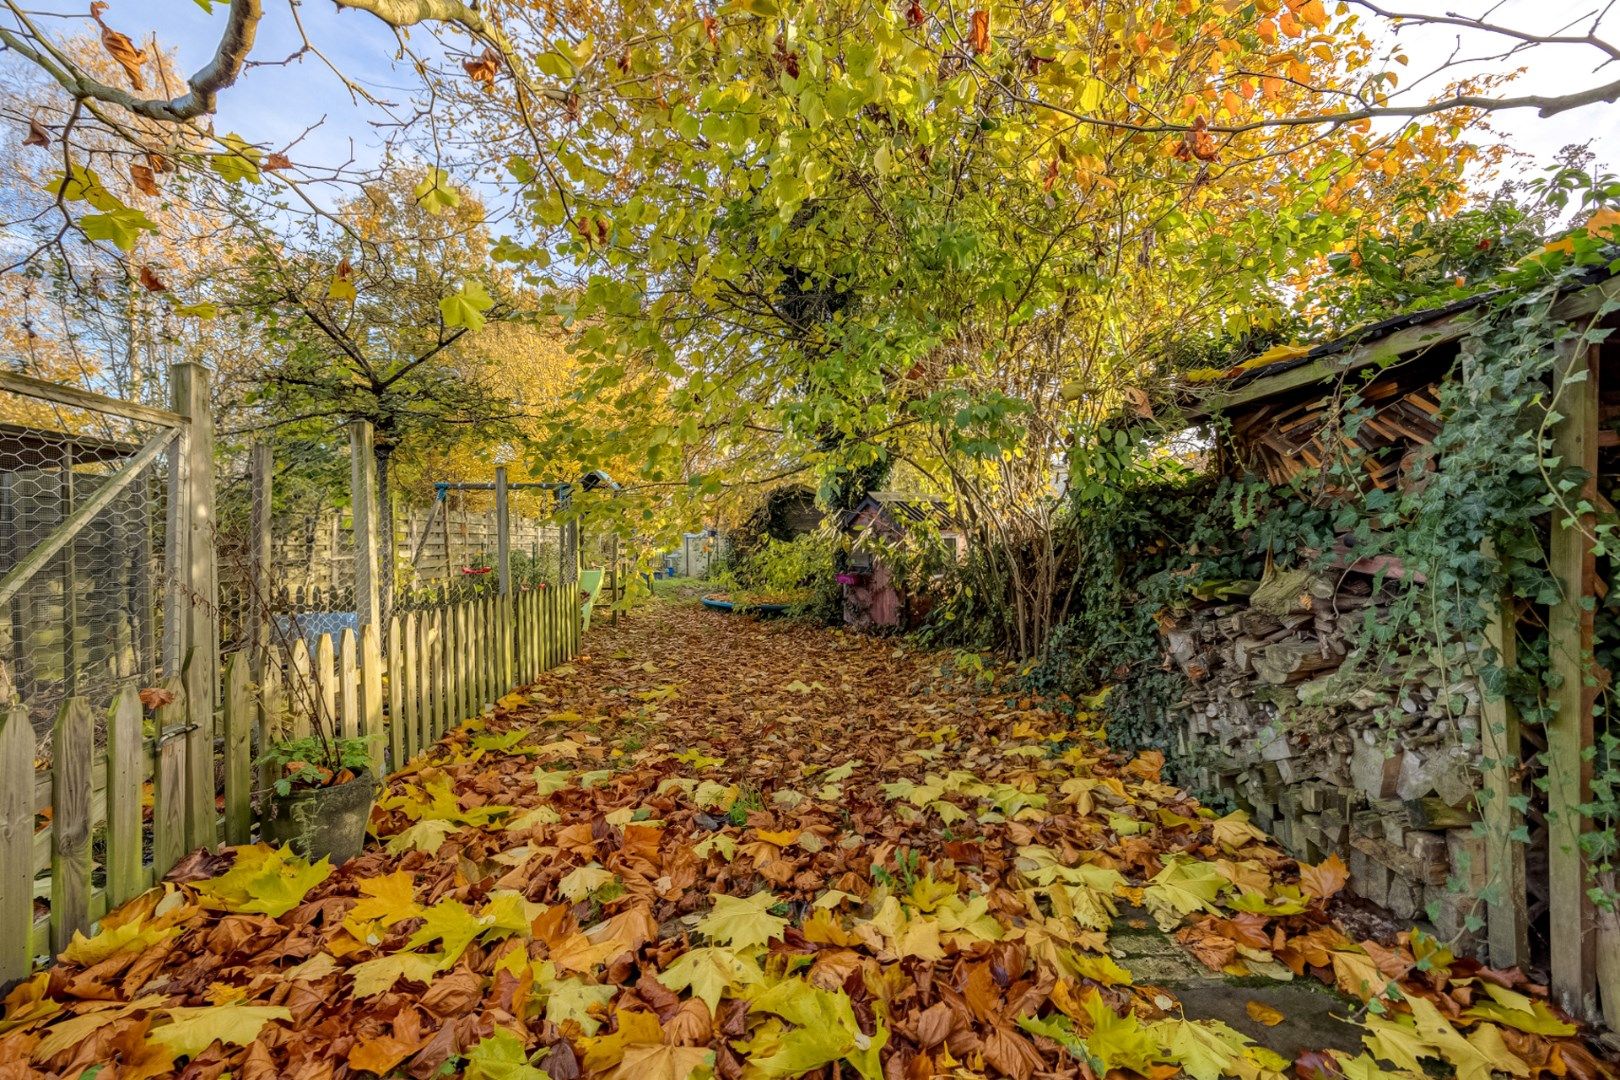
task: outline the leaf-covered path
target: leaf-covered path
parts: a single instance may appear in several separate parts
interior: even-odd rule
[[[196,1080],[387,1076],[531,1079],[793,1076],[1149,1076],[1373,1080],[1450,1069],[1462,1080],[1546,1072],[1584,1080],[1607,1073],[1523,976],[1480,968],[1421,935],[1357,942],[1332,917],[1343,866],[1299,867],[1237,815],[1216,816],[1161,780],[1158,756],[1110,754],[1089,715],[1052,709],[934,655],[880,640],[723,615],[664,601],[587,638],[588,654],[463,728],[393,777],[374,819],[378,843],[336,871],[259,848],[192,857],[166,887],[130,904],[10,997],[0,1027],[0,1080],[44,1076],[129,1080],[178,1073]]]

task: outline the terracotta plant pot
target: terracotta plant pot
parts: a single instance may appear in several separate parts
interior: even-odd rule
[[[263,840],[276,846],[289,845],[301,856],[312,861],[328,856],[335,865],[356,856],[363,850],[369,815],[377,793],[377,782],[368,772],[346,782],[328,787],[295,789],[290,795],[270,794],[262,827]]]

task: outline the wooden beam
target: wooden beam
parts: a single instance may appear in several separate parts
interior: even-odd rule
[[[1553,407],[1561,417],[1552,432],[1552,453],[1564,466],[1584,470],[1588,478],[1580,488],[1564,495],[1568,506],[1555,508],[1549,543],[1549,569],[1560,585],[1561,599],[1548,611],[1549,659],[1555,685],[1549,694],[1556,713],[1547,723],[1548,868],[1551,990],[1555,1000],[1569,1015],[1595,1020],[1595,926],[1580,838],[1591,827],[1578,808],[1590,800],[1592,764],[1585,752],[1592,745],[1596,682],[1591,669],[1594,619],[1590,600],[1595,572],[1592,507],[1596,488],[1597,376],[1591,352],[1580,339],[1561,345],[1556,365]]]
[[[1473,308],[1423,325],[1409,327],[1273,375],[1263,375],[1230,392],[1212,391],[1187,412],[1187,420],[1201,420],[1225,411],[1295,389],[1342,376],[1365,367],[1391,364],[1403,355],[1459,340],[1477,324],[1484,308]],[[1591,316],[1610,300],[1620,300],[1620,275],[1569,293],[1554,305],[1549,317],[1559,322]]]
[[[185,417],[176,412],[171,412],[95,393],[78,388],[13,372],[0,372],[0,390],[49,401],[72,408],[112,415],[172,428],[185,424]]]
[[[1491,965],[1503,969],[1521,966],[1529,962],[1527,926],[1525,856],[1528,839],[1522,831],[1525,817],[1514,807],[1514,800],[1523,798],[1522,785],[1515,779],[1521,760],[1519,715],[1509,699],[1484,694],[1481,703],[1481,728],[1483,780],[1482,816],[1486,825],[1487,871],[1487,940]],[[1506,596],[1492,610],[1486,638],[1504,672],[1517,668],[1517,611]]]

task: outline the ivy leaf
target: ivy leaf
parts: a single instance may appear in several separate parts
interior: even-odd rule
[[[717,895],[712,910],[697,924],[696,929],[711,940],[741,948],[753,945],[764,945],[772,939],[781,937],[788,923],[786,919],[770,914],[768,909],[779,902],[771,892],[763,890],[747,898],[738,898],[727,895]]]
[[[427,170],[425,178],[413,189],[413,195],[419,205],[431,214],[440,214],[459,205],[461,201],[460,193],[450,186],[448,173],[436,167],[431,167]]]
[[[440,299],[440,309],[445,325],[450,328],[463,327],[474,333],[486,324],[484,313],[494,305],[482,284],[476,281],[466,281],[459,292]]]
[[[466,1065],[463,1075],[467,1080],[551,1080],[546,1072],[529,1064],[523,1039],[510,1030],[497,1027],[491,1035],[483,1039],[468,1051]]]
[[[291,1011],[281,1006],[230,1004],[195,1008],[179,1007],[167,1010],[168,1023],[150,1030],[149,1038],[164,1045],[177,1055],[195,1058],[216,1041],[226,1045],[245,1045],[255,1039],[265,1024],[273,1020],[291,1020]]]

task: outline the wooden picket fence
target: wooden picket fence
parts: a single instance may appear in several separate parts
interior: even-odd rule
[[[25,701],[0,709],[0,986],[28,974],[36,957],[57,953],[107,911],[150,887],[191,850],[220,842],[245,843],[253,839],[253,793],[266,783],[252,768],[255,750],[279,738],[307,734],[318,715],[339,735],[374,736],[377,765],[397,769],[459,723],[577,654],[581,640],[577,585],[467,600],[392,618],[384,647],[374,626],[298,641],[255,657],[243,651],[226,657],[220,687],[209,687],[203,675],[211,661],[187,662],[181,675],[165,682],[150,720],[138,686],[125,686],[104,711],[104,736],[98,737],[96,708],[81,696],[66,700],[54,721],[50,768],[35,773],[36,742]]]

